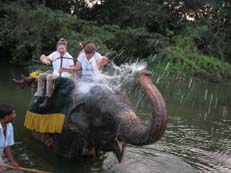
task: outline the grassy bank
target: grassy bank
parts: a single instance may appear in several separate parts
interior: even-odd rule
[[[231,64],[210,56],[202,54],[197,48],[192,38],[187,36],[176,36],[173,41],[170,45],[163,49],[162,54],[155,56],[149,56],[148,60],[151,70],[155,71],[155,70],[164,72],[175,73],[184,75],[188,76],[192,76],[213,81],[222,81],[226,80],[231,79]]]

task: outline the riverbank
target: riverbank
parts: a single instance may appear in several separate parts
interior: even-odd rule
[[[149,57],[148,60],[151,71],[155,72],[156,71],[182,75],[188,77],[195,77],[200,79],[204,79],[209,81],[218,82],[231,81],[231,64],[218,59],[217,58],[208,56],[201,53],[197,50],[192,38],[187,36],[176,36],[173,43],[165,48],[164,49],[162,55],[152,56]]]

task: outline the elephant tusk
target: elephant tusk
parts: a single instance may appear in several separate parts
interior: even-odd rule
[[[124,142],[123,141],[119,141],[118,138],[115,138],[116,141],[120,152],[122,153],[123,151],[123,146]]]

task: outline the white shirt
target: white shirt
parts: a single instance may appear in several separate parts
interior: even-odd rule
[[[82,78],[85,79],[92,80],[96,80],[97,76],[98,71],[99,72],[97,65],[97,60],[101,58],[102,57],[100,53],[96,52],[90,60],[88,60],[85,54],[86,53],[82,53],[78,56],[77,60],[81,63],[82,73]]]
[[[60,58],[61,56],[59,52],[57,51],[56,51],[52,53],[47,57],[52,61],[53,70],[53,74],[59,76],[60,73],[58,71],[60,67],[61,69],[61,58]],[[73,57],[67,52],[62,56],[62,68],[70,68],[70,66],[74,65]],[[67,72],[62,72],[61,75],[61,77],[65,77],[66,78],[71,77],[71,74]]]
[[[6,137],[4,134],[4,130],[0,122],[0,155],[4,154],[3,153],[4,148],[10,146],[14,145],[14,136],[13,127],[11,123],[8,123],[6,126]]]

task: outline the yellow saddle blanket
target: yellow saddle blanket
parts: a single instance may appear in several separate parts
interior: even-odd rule
[[[24,126],[29,129],[37,132],[44,133],[61,133],[63,128],[64,123],[65,115],[60,113],[50,114],[39,114],[28,111],[27,110],[25,117],[25,119]]]

